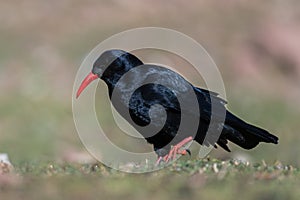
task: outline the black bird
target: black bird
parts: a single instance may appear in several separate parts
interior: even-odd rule
[[[230,150],[226,144],[230,141],[245,149],[251,149],[257,146],[259,142],[273,143],[278,144],[278,138],[265,130],[247,123],[234,115],[225,108],[227,102],[219,97],[217,93],[193,86],[180,75],[166,68],[156,65],[144,65],[142,61],[132,54],[121,50],[108,50],[101,54],[99,58],[94,62],[92,70],[83,81],[77,92],[76,98],[78,98],[82,91],[87,87],[89,83],[98,78],[103,80],[107,84],[110,98],[116,110],[140,132],[147,141],[154,146],[154,149],[158,156],[158,163],[163,159],[167,162],[178,154],[184,155],[190,152],[186,149],[179,149],[190,141],[194,140],[203,145],[212,145],[216,147],[218,145],[230,153]],[[149,113],[152,106],[157,104],[162,105],[168,116],[164,119],[154,113],[153,123],[164,123],[163,127],[154,135],[149,135],[138,128],[149,125],[152,120]],[[197,119],[197,132],[195,136],[189,135],[187,129],[185,134],[177,135],[183,111],[187,116],[191,116]],[[195,94],[198,105],[199,105],[200,115],[192,108],[182,111],[179,101],[177,97],[181,95],[184,99],[186,93],[191,91]],[[208,133],[213,138],[214,131],[208,132],[209,123],[214,124],[213,129],[218,130],[222,133],[217,138],[207,141],[204,139]],[[170,85],[172,89],[160,84],[155,83],[155,80],[162,78]],[[129,76],[124,81],[121,77],[130,72]],[[116,98],[111,98],[116,90],[119,96]],[[221,120],[221,113],[224,112],[224,121]],[[212,113],[212,104],[217,108]],[[145,70],[139,70],[138,66],[142,66]],[[138,83],[148,83],[139,87]],[[151,79],[152,83],[146,81]]]

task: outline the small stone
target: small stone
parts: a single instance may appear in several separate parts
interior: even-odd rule
[[[219,170],[217,166],[217,163],[214,163],[213,165],[213,169],[216,174],[217,172],[218,174]]]
[[[0,162],[7,163],[5,164],[11,165],[10,161],[9,160],[8,155],[5,153],[0,153]]]
[[[0,174],[5,174],[9,173],[13,171],[13,167],[9,160],[9,159],[7,154],[0,154]]]

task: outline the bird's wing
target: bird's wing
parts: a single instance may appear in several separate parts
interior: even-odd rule
[[[144,82],[150,84],[145,84],[137,89],[130,98],[129,109],[139,117],[143,121],[147,124],[150,120],[148,111],[150,107],[156,104],[161,105],[168,112],[175,114],[179,114],[185,112],[186,114],[193,115],[199,119],[199,112],[198,107],[200,110],[200,118],[209,122],[212,116],[212,104],[215,117],[222,112],[224,112],[226,101],[219,97],[218,98],[218,93],[212,92],[205,89],[197,88],[192,85],[179,74],[166,68],[158,66],[154,66],[148,69],[147,72],[142,74],[136,71],[132,77],[135,82]],[[197,100],[193,99],[192,93],[196,96]],[[218,118],[222,118],[221,114]],[[196,102],[199,105],[195,105]],[[184,99],[182,104],[182,99]]]
[[[194,87],[194,90],[197,96],[199,104],[200,110],[201,119],[205,120],[210,121],[213,116],[213,120],[220,121],[217,119],[223,120],[225,116],[226,112],[225,113],[226,109],[225,106],[227,103],[227,101],[218,96],[218,93],[207,90],[202,88]]]
[[[150,123],[150,116],[149,114],[151,108],[151,113],[154,119],[158,121],[164,121],[163,116],[164,118],[164,111],[180,116],[181,112],[180,108],[180,104],[173,91],[161,85],[150,83],[152,84],[147,84],[137,89],[133,94],[130,99],[129,104],[129,109],[132,117],[136,117],[136,119],[140,120],[139,123],[141,125]],[[155,109],[155,104],[160,106]]]

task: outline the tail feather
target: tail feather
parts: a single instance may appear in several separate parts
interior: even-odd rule
[[[261,139],[262,142],[278,144],[278,137],[277,137],[273,135],[267,131],[261,128],[248,124],[246,124],[246,129],[248,133],[253,135]]]
[[[258,142],[272,143],[277,144],[278,142],[278,138],[267,131],[263,129],[247,123],[235,116],[231,113],[227,111],[226,116],[225,124],[220,138],[218,142],[218,144],[226,150],[228,151],[228,148],[224,140],[228,140],[238,145],[243,148],[247,149],[251,149],[258,145],[260,143]],[[223,147],[226,146],[226,148]]]

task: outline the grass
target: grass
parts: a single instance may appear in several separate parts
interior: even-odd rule
[[[170,166],[159,171],[142,174],[129,174],[105,167],[101,163],[89,164],[75,164],[50,162],[40,163],[20,163],[20,165],[16,166],[13,173],[0,176],[0,187],[1,199],[8,199],[20,197],[23,199],[80,199],[152,199],[230,199],[242,197],[246,199],[297,199],[300,193],[296,186],[300,184],[300,170],[290,166],[286,166],[277,161],[272,164],[267,164],[263,161],[259,163],[252,164],[248,162],[244,163],[237,160],[231,160],[223,161],[207,158],[202,160],[179,160]],[[12,182],[3,182],[4,176],[9,176]]]

